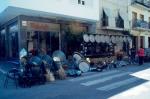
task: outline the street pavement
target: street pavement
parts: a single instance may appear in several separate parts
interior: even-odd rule
[[[75,78],[69,77],[65,80],[57,80],[54,82],[50,82],[44,85],[37,85],[33,86],[30,88],[18,88],[16,89],[13,85],[9,85],[7,89],[3,87],[4,78],[5,78],[3,74],[1,72],[0,79],[1,77],[0,86],[0,99],[150,99],[150,72],[150,63],[145,63],[144,65],[140,66],[136,65],[121,67],[116,69],[106,70],[102,72],[91,72],[85,73],[81,76]],[[1,69],[5,71],[9,69],[5,67],[5,68]]]

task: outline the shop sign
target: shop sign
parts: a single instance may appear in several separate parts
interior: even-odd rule
[[[27,21],[22,21],[22,26],[27,26]]]
[[[28,27],[33,30],[35,30],[48,31],[49,29],[49,24],[47,23],[34,22],[28,21]]]

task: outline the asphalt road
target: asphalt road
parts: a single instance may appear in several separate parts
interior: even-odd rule
[[[101,72],[91,72],[83,74],[81,77],[73,78],[68,78],[65,80],[56,80],[58,81],[48,83],[44,85],[39,85],[33,86],[30,88],[20,88],[16,89],[13,85],[9,85],[8,88],[3,88],[4,77],[2,73],[1,72],[0,79],[1,77],[0,86],[0,99],[108,99],[150,99],[150,95],[146,94],[144,98],[143,97],[143,92],[145,93],[149,93],[150,91],[149,81],[150,79],[149,73],[150,64],[146,63],[148,64],[146,64],[142,66],[135,66],[137,65],[131,66],[121,67],[116,69],[108,70]],[[138,87],[143,88],[143,86],[147,86],[147,90],[138,91]],[[136,89],[138,94],[135,95],[129,94],[135,91]],[[144,72],[147,78],[142,78],[143,77],[142,75]],[[140,74],[142,77],[138,77]],[[137,73],[140,72],[139,74]],[[127,95],[125,94],[128,93]]]

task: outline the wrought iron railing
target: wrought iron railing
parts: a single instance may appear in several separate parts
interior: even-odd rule
[[[135,4],[136,3],[144,6],[148,8],[150,8],[150,1],[144,0],[132,0],[132,4]]]
[[[150,23],[142,20],[133,20],[132,22],[132,26],[133,28],[137,28],[140,27],[138,28],[150,29]]]

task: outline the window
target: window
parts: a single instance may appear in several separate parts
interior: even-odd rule
[[[18,58],[19,56],[19,48],[18,35],[18,26],[15,22],[15,24],[9,26],[9,36],[10,50],[10,56],[14,58]]]
[[[81,4],[81,0],[78,0],[78,4]]]
[[[140,14],[140,18],[143,22],[144,20],[144,15]]]
[[[108,16],[106,14],[104,10],[103,9],[102,20],[102,26],[108,26]]]
[[[85,1],[82,1],[82,5],[85,5]]]
[[[124,21],[118,12],[118,18],[117,16],[115,20],[116,22],[116,27],[123,28],[124,28]]]
[[[78,4],[85,5],[85,1],[83,0],[78,0]]]
[[[132,18],[133,20],[137,20],[137,13],[136,12],[132,12]]]

